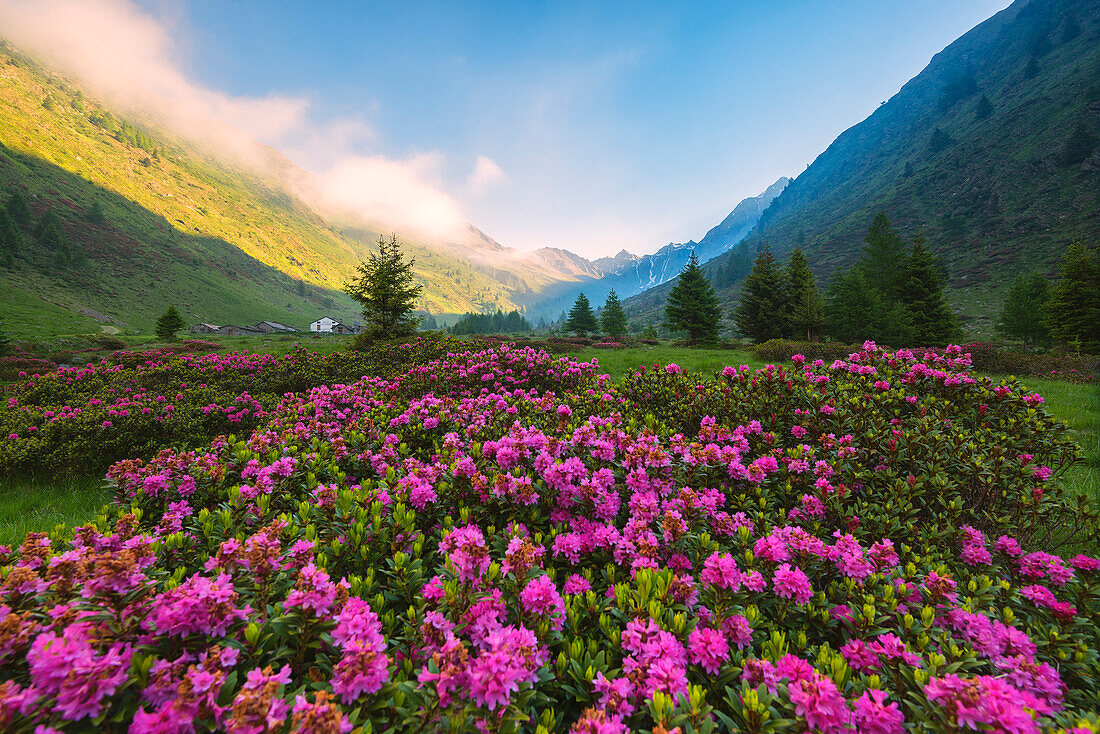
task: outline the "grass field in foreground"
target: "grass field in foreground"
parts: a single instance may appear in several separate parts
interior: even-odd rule
[[[28,479],[6,478],[0,479],[0,545],[14,546],[20,544],[28,532],[44,532],[53,529],[57,524],[77,525],[86,523],[96,516],[103,505],[111,500],[112,492],[106,485],[105,479],[93,476],[56,479]]]
[[[52,480],[41,478],[25,480],[12,478],[0,479],[0,545],[19,543],[27,532],[48,530],[61,523],[72,525],[88,522],[112,496],[101,477],[77,477]],[[1100,502],[1100,388],[1040,378],[1025,378],[1028,389],[1043,394],[1047,411],[1068,425],[1074,438],[1082,447],[1086,461],[1071,468],[1063,478],[1068,486],[1086,492]],[[616,382],[639,366],[676,364],[707,379],[727,365],[761,367],[765,363],[747,350],[686,349],[662,345],[617,350],[582,349],[570,355],[579,360],[597,359],[602,369]],[[224,344],[222,351],[246,350],[276,354],[290,353],[298,343],[316,351],[328,353],[348,346],[348,337],[303,337],[280,337],[276,336],[210,339]]]

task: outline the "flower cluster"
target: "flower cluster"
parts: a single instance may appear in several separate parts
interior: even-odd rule
[[[835,732],[1073,731],[1095,711],[1100,558],[1054,554],[1071,527],[1059,519],[1094,520],[1065,496],[1058,476],[1036,477],[1034,466],[1065,467],[1076,454],[1064,432],[1019,385],[975,378],[962,351],[887,353],[871,344],[833,364],[799,358],[784,366],[728,368],[712,381],[670,365],[639,371],[614,387],[595,365],[505,345],[428,354],[403,372],[311,387],[273,403],[252,433],[216,437],[204,448],[118,462],[108,473],[119,489],[113,514],[85,526],[29,536],[18,549],[0,549],[0,728],[6,731],[254,732],[455,731],[804,731]]]

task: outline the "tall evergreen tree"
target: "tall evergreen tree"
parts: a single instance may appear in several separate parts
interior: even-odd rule
[[[975,107],[975,120],[978,121],[984,120],[991,116],[994,110],[992,103],[986,95],[982,95]]]
[[[721,312],[715,290],[700,266],[696,255],[693,251],[688,261],[680,272],[677,283],[669,295],[665,310],[668,327],[673,330],[687,332],[689,340],[695,343],[712,343],[717,341]]]
[[[31,219],[31,212],[26,199],[20,192],[14,191],[10,196],[5,206],[8,212],[17,223],[25,225],[29,223]]]
[[[1051,295],[1046,308],[1047,323],[1053,336],[1063,344],[1079,344],[1082,350],[1092,353],[1100,352],[1100,252],[1095,248],[1089,248],[1077,241],[1069,247],[1061,266],[1059,276],[1051,288]]]
[[[58,269],[66,269],[74,264],[72,249],[62,229],[60,218],[52,209],[48,209],[42,215],[35,230],[35,237],[42,246],[53,255],[54,263]]]
[[[0,208],[0,263],[8,267],[13,265],[23,246],[23,237],[21,232],[13,219],[5,208]]]
[[[820,296],[807,260],[801,249],[796,249],[790,254],[785,271],[786,282],[788,325],[788,334],[791,338],[811,341],[818,338],[824,325],[824,316]]]
[[[598,327],[597,320],[586,295],[582,292],[578,296],[564,324],[564,330],[572,332],[581,336],[597,331]]]
[[[626,316],[621,302],[613,288],[608,295],[600,315],[600,324],[604,333],[613,337],[619,337],[627,333],[628,327]]]
[[[89,208],[86,217],[89,221],[98,224],[103,224],[106,220],[105,214],[101,203],[96,199]]]
[[[872,284],[864,268],[857,265],[844,273],[839,273],[833,278],[826,293],[825,313],[828,335],[842,342],[853,343],[877,336],[878,325],[883,318],[884,306],[881,294]]]
[[[895,300],[898,294],[898,270],[905,257],[905,247],[901,236],[891,224],[885,212],[880,210],[874,217],[866,235],[862,255],[871,285],[879,291],[887,302]]]
[[[765,246],[754,262],[752,270],[742,284],[739,302],[734,313],[734,319],[739,331],[757,343],[785,336],[788,324],[786,279],[769,247]]]
[[[186,327],[186,323],[174,304],[171,304],[163,315],[159,317],[156,323],[156,333],[158,337],[163,340],[169,340],[174,339],[177,333],[181,330]]]
[[[1006,338],[1022,340],[1025,346],[1040,345],[1048,345],[1051,340],[1050,330],[1045,321],[1040,315],[1044,313],[1051,294],[1049,281],[1039,272],[1028,274],[1019,274],[1013,281],[1008,291],[996,325],[997,331]]]
[[[377,243],[378,252],[369,254],[367,260],[359,263],[353,276],[344,283],[344,292],[361,304],[367,338],[400,338],[413,334],[421,321],[412,311],[423,287],[416,284],[412,268],[414,261],[405,259],[400,243],[395,234],[388,239],[380,235]]]
[[[900,304],[904,306],[911,329],[910,339],[923,346],[941,346],[961,335],[961,330],[946,298],[935,255],[925,246],[923,236],[918,234],[910,243],[910,250],[901,270]]]
[[[1085,119],[1080,118],[1063,149],[1062,156],[1063,165],[1069,166],[1079,164],[1086,160],[1097,146],[1098,140],[1097,136],[1093,133]]]

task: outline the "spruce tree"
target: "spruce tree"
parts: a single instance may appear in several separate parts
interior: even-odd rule
[[[818,338],[824,325],[824,315],[820,298],[813,275],[802,249],[795,249],[790,256],[785,270],[786,282],[788,325],[787,335],[792,339],[812,341]]]
[[[177,332],[186,327],[186,323],[176,308],[174,304],[171,304],[163,315],[157,319],[155,331],[158,337],[163,340],[171,340],[175,338]]]
[[[613,337],[619,337],[627,333],[628,327],[626,316],[621,302],[613,288],[608,295],[600,315],[600,324],[604,333]]]
[[[86,215],[86,218],[91,222],[97,224],[103,224],[106,220],[105,214],[101,203],[97,200],[93,202]]]
[[[1095,248],[1089,248],[1077,241],[1069,247],[1061,266],[1059,276],[1051,289],[1051,295],[1046,308],[1047,323],[1053,336],[1062,343],[1078,346],[1085,351],[1092,353],[1100,352],[1100,252]]]
[[[689,340],[694,343],[712,343],[717,341],[721,312],[715,290],[699,265],[697,256],[693,251],[688,261],[680,272],[677,283],[670,294],[665,308],[667,325],[671,330],[687,332]]]
[[[955,141],[949,134],[936,126],[929,141],[929,152],[933,154],[938,153],[952,145]]]
[[[25,225],[29,223],[31,218],[31,213],[26,198],[19,192],[17,191],[12,193],[7,202],[5,207],[10,215],[17,223]]]
[[[1082,117],[1077,123],[1063,149],[1062,156],[1063,165],[1068,166],[1080,164],[1088,158],[1097,146],[1098,139],[1087,123]]]
[[[783,337],[788,327],[786,279],[769,247],[765,246],[754,262],[752,270],[742,284],[739,302],[734,313],[734,319],[739,331],[757,343]]]
[[[63,270],[69,268],[73,263],[73,255],[67,238],[62,230],[60,218],[53,210],[46,210],[41,217],[35,231],[35,237],[45,250],[53,255],[54,263],[57,268]]]
[[[23,245],[23,237],[21,232],[13,219],[5,208],[0,208],[0,262],[7,267],[13,266],[16,258],[19,254]]]
[[[993,105],[986,95],[982,95],[975,108],[975,120],[980,121],[986,119],[991,116],[994,110]]]
[[[958,337],[962,332],[945,296],[943,284],[935,256],[925,245],[923,236],[918,234],[910,244],[910,251],[902,266],[902,286],[900,290],[900,303],[904,308],[911,331],[909,338],[922,346],[941,346]],[[903,343],[904,332],[898,332],[893,341],[897,344]]]
[[[564,330],[572,332],[581,336],[597,331],[598,325],[587,296],[582,292],[578,296],[564,324]]]
[[[891,224],[885,212],[881,210],[874,216],[865,239],[865,244],[862,250],[862,257],[872,287],[876,288],[887,302],[893,302],[898,294],[898,268],[905,258],[905,247],[901,236]]]
[[[827,289],[825,306],[826,330],[830,336],[844,343],[854,343],[878,336],[878,326],[882,321],[884,313],[884,305],[880,292],[874,288],[864,268],[857,265],[846,272],[836,275]]]
[[[1026,347],[1037,345],[1045,346],[1051,342],[1050,330],[1044,319],[1038,316],[1044,313],[1051,294],[1049,281],[1040,273],[1020,274],[1012,281],[995,328],[1004,338],[1021,340]]]
[[[370,252],[366,261],[361,261],[356,268],[355,274],[344,283],[343,291],[361,304],[363,318],[368,339],[396,338],[407,337],[415,332],[420,322],[413,309],[422,289],[420,285],[415,284],[415,276],[412,270],[413,260],[406,260],[396,235],[392,234],[388,240],[380,235],[377,243],[378,253]]]

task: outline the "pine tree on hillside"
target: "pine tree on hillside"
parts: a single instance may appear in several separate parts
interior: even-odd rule
[[[163,315],[157,319],[155,330],[158,337],[163,340],[172,340],[180,330],[186,327],[186,323],[176,308],[174,304],[171,304]]]
[[[12,267],[23,246],[23,236],[12,217],[5,208],[0,208],[0,263],[7,267]]]
[[[388,239],[380,235],[377,243],[378,253],[370,252],[367,259],[359,263],[353,276],[344,283],[343,291],[361,304],[363,318],[368,339],[401,338],[409,336],[415,332],[420,322],[413,309],[423,287],[415,283],[415,276],[412,270],[413,260],[405,260],[399,240],[393,235]]]
[[[87,220],[98,225],[104,223],[106,219],[102,204],[97,200],[93,202],[86,215]]]
[[[824,316],[820,296],[813,275],[802,249],[795,249],[790,256],[785,270],[786,282],[788,325],[788,335],[794,339],[812,341],[818,338],[824,325]]]
[[[826,320],[826,332],[832,337],[844,343],[856,343],[877,335],[877,328],[883,317],[884,307],[882,298],[878,290],[874,288],[864,268],[856,266],[846,272],[835,275],[826,292],[825,310]]]
[[[862,250],[862,260],[865,265],[871,285],[881,293],[886,302],[893,302],[898,294],[898,270],[905,257],[905,247],[901,236],[891,224],[885,212],[881,210],[874,217],[865,239],[865,244]]]
[[[1077,123],[1065,145],[1062,155],[1062,163],[1066,166],[1076,165],[1085,161],[1097,146],[1098,138],[1092,131],[1083,117]]]
[[[938,153],[952,145],[955,141],[949,134],[940,128],[936,126],[929,141],[929,152],[933,154]]]
[[[688,261],[680,272],[677,282],[670,294],[665,309],[667,325],[671,330],[687,332],[689,341],[700,344],[712,343],[718,340],[718,330],[721,314],[717,296],[714,289],[700,265],[696,255],[693,251]]]
[[[980,121],[986,119],[991,116],[994,110],[992,103],[986,95],[982,95],[975,108],[975,120]]]
[[[960,335],[961,331],[944,293],[943,283],[935,255],[925,246],[923,236],[918,234],[911,242],[909,253],[902,267],[902,286],[900,290],[900,302],[905,308],[911,330],[910,339],[922,346],[943,346]]]
[[[53,255],[55,267],[62,270],[69,268],[73,263],[73,259],[70,245],[62,229],[60,218],[53,210],[49,209],[43,213],[35,230],[35,237],[42,247]]]
[[[616,292],[612,289],[608,295],[600,315],[600,324],[604,333],[613,337],[619,337],[627,333],[628,327],[626,316]]]
[[[1010,286],[996,326],[997,331],[1005,338],[1022,340],[1026,347],[1037,345],[1045,346],[1051,342],[1051,332],[1044,319],[1038,316],[1044,313],[1051,294],[1049,281],[1040,273],[1018,274]]]
[[[787,308],[786,279],[769,247],[765,246],[754,262],[752,270],[742,284],[739,302],[734,313],[735,322],[740,332],[757,343],[783,337],[787,331],[788,317]]]
[[[5,206],[6,210],[17,223],[25,225],[29,223],[31,218],[31,213],[26,199],[20,192],[16,191],[11,194]]]
[[[587,296],[582,292],[578,296],[564,324],[564,329],[581,336],[597,331],[598,325]]]
[[[1051,295],[1046,308],[1047,323],[1053,336],[1062,343],[1079,346],[1085,351],[1091,353],[1100,352],[1100,251],[1078,242],[1070,246],[1061,265],[1059,276],[1051,288]]]

